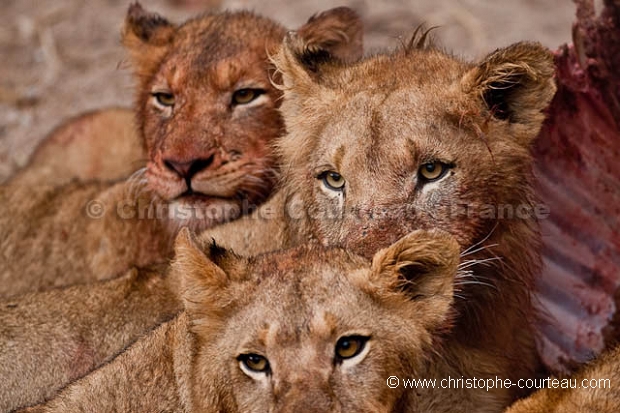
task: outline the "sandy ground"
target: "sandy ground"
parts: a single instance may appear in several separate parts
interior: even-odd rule
[[[67,118],[85,111],[108,106],[130,106],[132,99],[132,81],[119,40],[120,27],[130,0],[0,0],[0,182],[25,163],[37,143],[55,126]],[[398,0],[376,1],[354,0],[142,0],[143,6],[178,22],[207,8],[249,8],[280,21],[294,29],[315,12],[339,5],[347,5],[357,10],[364,18],[367,36],[365,42],[368,50],[397,46],[399,36],[405,36],[421,23],[431,26],[441,26],[435,37],[446,48],[456,54],[475,59],[493,49],[524,39],[536,40],[553,49],[569,40],[574,7],[570,0]]]

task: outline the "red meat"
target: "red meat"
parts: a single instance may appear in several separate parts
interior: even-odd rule
[[[542,325],[543,338],[540,344],[542,359],[553,372],[565,372],[590,359],[617,339],[620,316],[618,309],[620,305],[620,0],[604,0],[605,8],[597,16],[592,0],[577,0],[577,20],[573,28],[573,45],[561,47],[556,53],[556,74],[558,91],[549,109],[549,117],[535,144],[535,168],[539,182],[539,194],[551,212],[549,218],[541,221],[545,245],[543,255],[545,265],[536,296],[551,318],[550,322]]]

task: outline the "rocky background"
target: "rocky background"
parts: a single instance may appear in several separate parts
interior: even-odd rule
[[[120,29],[130,0],[0,0],[0,182],[25,163],[37,143],[54,127],[69,117],[85,111],[108,106],[130,106],[132,102],[132,80],[119,39]],[[313,13],[340,5],[346,5],[355,9],[363,16],[366,26],[365,46],[369,51],[398,46],[400,36],[405,37],[418,25],[440,26],[434,35],[443,47],[457,55],[472,59],[480,57],[492,49],[520,40],[536,40],[553,49],[570,40],[575,5],[569,0],[386,0],[382,1],[352,0],[142,0],[145,9],[158,12],[176,22],[208,9],[231,9],[248,8],[281,21],[290,28],[298,27]]]

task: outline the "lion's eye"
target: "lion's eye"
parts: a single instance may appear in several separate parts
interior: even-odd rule
[[[269,363],[267,359],[260,355],[251,353],[253,354],[243,354],[238,357],[238,359],[241,364],[252,372],[263,373],[268,373],[270,369]]]
[[[346,181],[339,173],[332,171],[323,172],[319,177],[323,182],[326,187],[331,190],[337,191],[341,191],[344,187]]]
[[[175,102],[175,98],[174,94],[167,92],[156,92],[152,94],[156,100],[158,104],[165,107],[169,107],[174,106]]]
[[[261,95],[265,93],[265,91],[261,89],[256,89],[247,88],[243,89],[240,89],[234,92],[232,98],[232,103],[236,105],[240,105],[247,104],[251,102]]]
[[[364,349],[370,337],[358,336],[345,336],[347,337],[342,337],[337,341],[335,349],[336,359],[341,361],[343,360],[352,358],[360,354]]]
[[[428,162],[421,165],[418,172],[420,176],[424,181],[429,182],[435,181],[441,178],[446,174],[450,167],[449,165],[439,161],[431,161],[433,162]]]

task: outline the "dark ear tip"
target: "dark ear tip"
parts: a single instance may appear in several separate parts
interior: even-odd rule
[[[138,1],[131,3],[128,9],[127,14],[127,18],[130,20],[134,21],[138,19],[145,14],[145,10],[144,9]]]
[[[222,257],[223,257],[228,254],[228,250],[221,246],[217,244],[215,238],[211,238],[211,242],[208,247],[208,256],[210,260],[216,263],[219,263]]]
[[[211,237],[211,242],[209,246],[210,251],[212,254],[219,255],[225,253],[226,250],[222,247],[218,245],[215,239],[216,238]]]
[[[125,22],[124,33],[132,33],[142,40],[147,42],[152,40],[157,43],[164,42],[169,39],[166,31],[160,30],[174,27],[167,19],[156,13],[152,13],[145,10],[137,1],[129,6]]]

